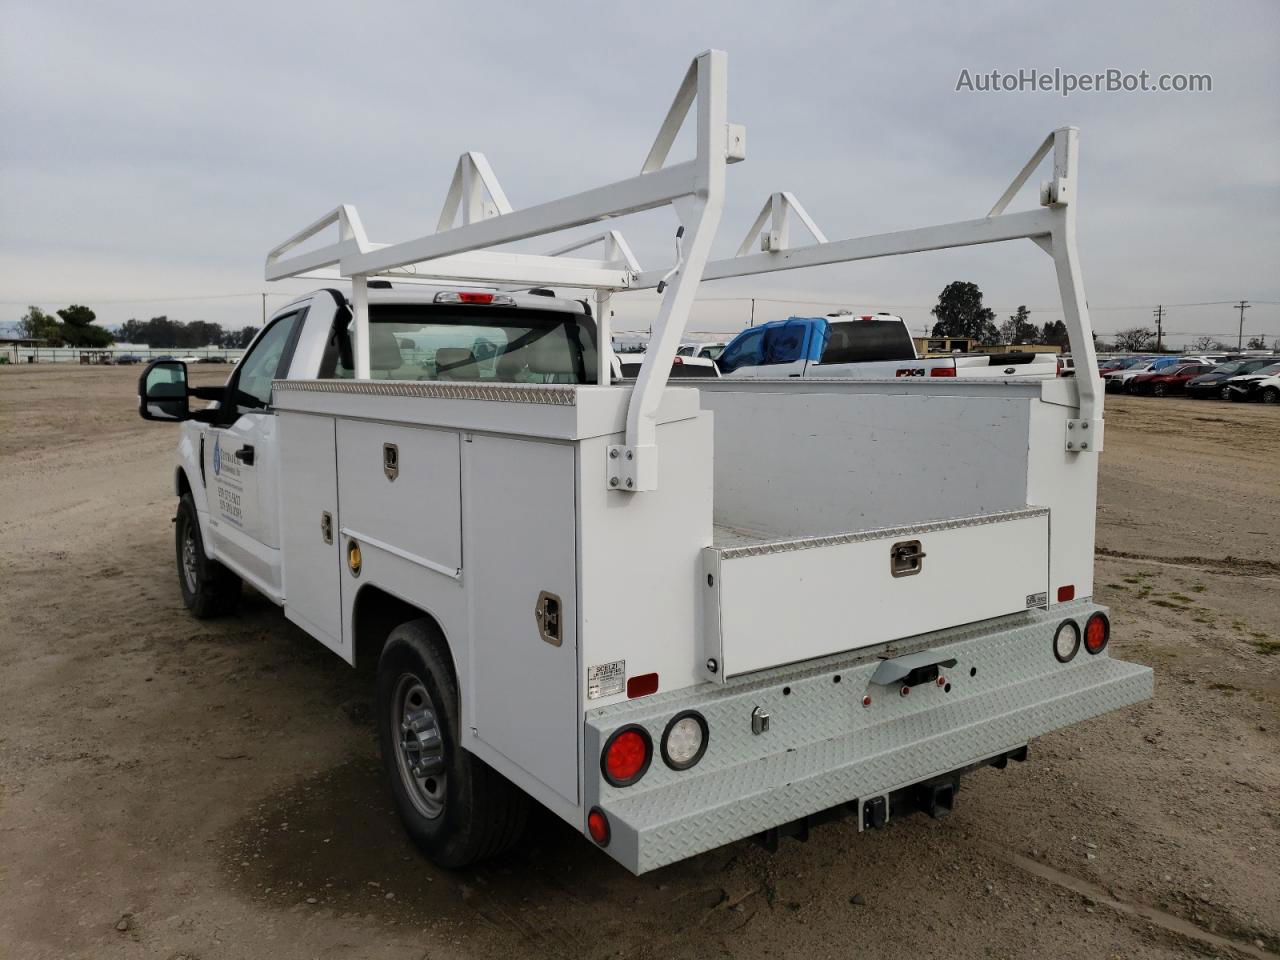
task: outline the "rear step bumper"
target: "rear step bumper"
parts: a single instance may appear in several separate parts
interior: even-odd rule
[[[1080,650],[1068,664],[1058,663],[1052,652],[1052,636],[1064,618],[1082,625],[1098,605],[1078,601],[967,627],[938,632],[884,648],[753,674],[719,686],[709,684],[603,708],[588,714],[585,733],[586,808],[600,807],[611,823],[608,853],[637,874],[743,839],[855,803],[860,825],[882,805],[892,818],[895,794],[902,810],[909,795],[895,792],[945,778],[966,768],[1013,756],[1035,736],[1150,698],[1154,687],[1151,669]],[[600,774],[599,754],[612,731],[629,724],[645,726],[653,740],[654,759],[640,782],[628,787],[611,787]],[[705,718],[710,736],[705,754],[693,769],[674,771],[663,762],[660,745],[667,722],[684,710],[696,710]],[[870,682],[883,658],[922,651],[947,664],[935,682],[903,688]],[[753,733],[753,711],[769,715],[761,733]]]

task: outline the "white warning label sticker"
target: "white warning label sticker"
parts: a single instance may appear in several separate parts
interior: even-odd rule
[[[1030,594],[1026,596],[1026,609],[1039,608],[1047,608],[1047,592],[1039,592],[1041,593]]]
[[[588,666],[588,699],[592,700],[604,697],[623,693],[625,689],[625,660],[620,660],[607,663]]]

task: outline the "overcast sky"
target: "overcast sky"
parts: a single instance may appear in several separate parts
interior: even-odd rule
[[[1080,248],[1095,327],[1104,333],[1149,320],[1153,306],[1251,299],[1245,332],[1280,336],[1280,2],[927,3],[512,3],[144,2],[0,0],[0,326],[17,320],[27,304],[87,303],[108,323],[160,314],[240,326],[260,321],[257,291],[298,292],[306,283],[265,284],[261,267],[267,249],[340,202],[357,204],[371,239],[390,243],[432,230],[457,156],[468,148],[485,152],[516,208],[636,174],[689,58],[709,46],[729,52],[731,119],[748,127],[748,162],[732,166],[717,253],[730,256],[770,191],[793,190],[831,239],[983,216],[1046,133],[1067,122],[1081,126]],[[1050,260],[1028,241],[704,285],[705,299],[755,295],[792,303],[757,303],[757,320],[805,311],[804,299],[900,313],[919,331],[944,284],[957,279],[976,281],[1001,318],[1024,302],[1042,323],[1059,309]],[[1210,93],[956,93],[959,72],[1021,69],[1211,74]],[[646,268],[670,261],[673,214],[663,211],[620,224]],[[1237,314],[1228,304],[1170,307],[1166,328],[1174,334],[1235,334]],[[707,302],[695,311],[694,329],[729,331],[746,323],[746,303]],[[624,297],[619,326],[643,326],[657,298],[651,293]],[[1042,171],[1013,206],[1032,206]]]

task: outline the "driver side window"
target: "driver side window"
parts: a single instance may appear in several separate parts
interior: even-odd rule
[[[272,381],[286,373],[295,339],[294,334],[303,317],[301,310],[273,321],[248,354],[243,359],[237,372],[235,399],[237,413],[241,414],[269,407],[271,399]]]

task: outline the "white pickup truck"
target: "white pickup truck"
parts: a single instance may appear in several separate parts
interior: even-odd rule
[[[708,262],[724,199],[726,164],[743,159],[745,132],[726,120],[726,56],[713,50],[695,58],[638,177],[514,211],[481,154],[463,155],[437,231],[393,245],[370,243],[353,208],[340,206],[269,253],[267,279],[336,274],[349,290],[321,289],[276,311],[222,388],[187,389],[185,364],[157,360],[140,379],[140,414],[184,423],[173,472],[179,588],[195,616],[229,612],[243,582],[282,606],[284,615],[348,662],[377,662],[376,716],[386,781],[407,831],[435,862],[453,867],[499,852],[518,837],[530,797],[564,819],[628,869],[640,873],[751,835],[771,842],[839,814],[870,830],[916,810],[945,816],[966,770],[1025,759],[1030,739],[1151,696],[1152,671],[1109,657],[1109,613],[1092,601],[1096,462],[1103,443],[1102,401],[1074,245],[1075,129],[1054,131],[987,217],[902,233],[790,247]],[[694,295],[702,279],[1028,238],[1052,255],[1079,375],[1067,381],[709,379],[667,386]],[[600,235],[600,257],[494,251],[494,246],[670,204],[682,224],[675,267],[642,270],[614,230]],[[635,382],[611,377],[610,296],[621,290],[657,291],[653,339]],[[1004,214],[1009,199],[1050,151],[1054,170],[1039,208]],[[665,162],[682,118],[694,112],[695,159]],[[548,284],[593,293],[586,301],[545,295]]]
[[[739,333],[725,348],[717,361],[723,375],[737,377],[760,377],[876,379],[954,377],[1001,379],[1030,377],[1043,379],[1059,375],[1056,354],[1042,353],[959,354],[945,357],[919,357],[902,317],[881,313],[873,315],[830,315],[826,317],[794,317],[765,323]]]

